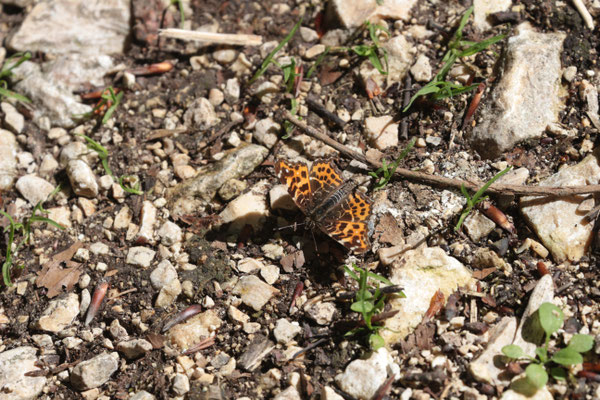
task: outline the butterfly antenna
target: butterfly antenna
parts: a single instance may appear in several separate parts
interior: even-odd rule
[[[278,231],[286,229],[293,228],[294,231],[296,231],[297,227],[306,224],[303,222],[301,223],[294,223],[294,224],[281,227],[276,228],[273,230]]]
[[[318,249],[316,240],[315,236],[314,231],[311,230],[311,232],[315,248],[315,253],[318,254],[319,254],[319,250]]]

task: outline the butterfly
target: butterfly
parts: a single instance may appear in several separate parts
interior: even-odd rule
[[[372,212],[372,201],[364,194],[356,189],[357,184],[350,180],[344,181],[339,170],[330,158],[315,160],[310,168],[303,162],[291,162],[280,160],[275,164],[275,170],[282,184],[286,185],[289,194],[306,217],[304,224],[310,229],[318,228],[353,252],[358,253],[366,252],[370,247],[367,222]]]

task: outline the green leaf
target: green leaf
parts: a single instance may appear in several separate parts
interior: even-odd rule
[[[380,61],[378,55],[374,52],[373,52],[368,55],[369,62],[370,61],[377,70],[382,74],[386,75],[387,73],[383,67],[383,66]]]
[[[568,375],[566,370],[564,368],[558,367],[552,367],[554,368],[550,368],[550,375],[556,380],[562,381],[566,381]]]
[[[113,99],[112,101],[113,101],[112,105],[108,108],[104,115],[102,119],[102,124],[104,124],[109,120],[116,109],[120,103],[121,100],[124,92],[120,92],[115,96],[114,91],[113,93],[112,87],[108,87]]]
[[[548,375],[544,367],[538,364],[532,363],[527,366],[525,371],[527,378],[533,385],[539,389],[545,386],[548,380]]]
[[[472,45],[458,54],[458,58],[466,57],[477,53],[485,49],[491,45],[498,42],[503,39],[507,35],[501,34],[490,38],[486,39],[478,43]]]
[[[352,47],[352,50],[358,55],[362,57],[366,57],[370,55],[372,52],[372,47],[367,45],[359,45]]]
[[[0,98],[5,97],[9,98],[13,98],[24,103],[31,103],[31,100],[24,96],[15,92],[9,90],[0,86]]]
[[[567,348],[560,350],[553,355],[551,359],[554,362],[558,364],[567,366],[572,365],[580,364],[583,362],[583,358],[581,354],[567,347]]]
[[[62,230],[66,229],[61,225],[55,221],[49,218],[40,216],[34,216],[29,220],[33,223],[34,222],[44,222],[49,224],[61,230]]]
[[[440,90],[437,82],[430,82],[417,91],[411,98],[408,104],[403,110],[403,112],[407,112],[408,110],[412,105],[416,99],[422,96],[425,96],[431,93],[436,93]]]
[[[369,336],[369,340],[370,346],[373,350],[377,350],[385,346],[385,341],[379,334],[375,333],[374,333]]]
[[[497,174],[487,182],[477,191],[473,197],[473,204],[477,204],[478,200],[488,189],[492,184],[502,176],[511,170],[513,168],[510,166]]]
[[[309,79],[312,75],[316,69],[318,65],[320,65],[323,60],[329,52],[330,50],[330,46],[327,46],[324,52],[320,54],[314,64],[311,66],[306,75],[306,78]]]
[[[269,53],[261,65],[259,69],[250,80],[248,84],[254,83],[259,77],[263,75],[266,70],[271,63],[275,54],[279,52],[292,38],[302,23],[303,18],[302,16],[285,38]]]
[[[544,347],[538,347],[535,349],[535,353],[536,355],[542,363],[544,363],[548,361],[548,356],[547,349]]]
[[[501,349],[502,353],[506,356],[513,359],[518,359],[524,355],[524,353],[521,347],[517,345],[511,344],[505,346]]]
[[[563,312],[556,306],[551,303],[543,303],[538,310],[538,312],[540,323],[546,334],[549,337],[555,332],[560,329],[563,324],[564,318]]]
[[[587,352],[587,351],[591,350],[594,344],[594,340],[593,336],[584,334],[575,334],[572,338],[567,347],[567,348],[575,351],[581,353]]]
[[[372,312],[374,308],[373,304],[367,301],[359,301],[352,303],[351,308],[352,311],[358,312],[363,314]]]

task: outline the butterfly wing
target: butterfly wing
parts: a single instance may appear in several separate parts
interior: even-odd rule
[[[312,203],[313,192],[309,178],[309,171],[307,165],[303,163],[296,163],[279,160],[275,166],[275,170],[282,184],[287,186],[288,192],[300,209],[306,214]]]
[[[345,199],[319,227],[333,238],[355,253],[362,253],[367,251],[370,247],[367,223],[372,211],[372,201],[362,192],[356,191]]]
[[[342,184],[343,180],[340,172],[331,159],[325,159],[321,160],[316,160],[312,165],[310,172],[310,184],[314,199],[314,204],[317,205],[326,198],[338,187]]]

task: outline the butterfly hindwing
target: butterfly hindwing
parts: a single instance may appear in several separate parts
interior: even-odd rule
[[[326,233],[350,250],[355,253],[361,253],[365,252],[370,248],[370,244],[368,236],[368,228],[366,222],[357,222],[345,221],[331,220],[320,226]]]

